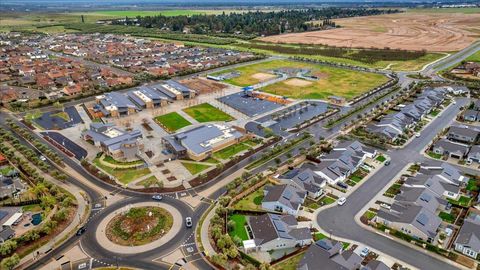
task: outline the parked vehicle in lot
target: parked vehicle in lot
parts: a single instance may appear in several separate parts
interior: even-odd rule
[[[337,200],[337,204],[340,206],[344,205],[346,202],[346,198],[344,197],[342,197]]]
[[[360,255],[362,257],[366,257],[369,253],[369,249],[370,248],[366,247],[365,248],[361,250]]]
[[[157,195],[153,195],[152,198],[153,200],[160,201],[163,199],[163,196],[159,194]]]
[[[391,206],[385,203],[381,203],[383,204],[380,204],[380,207],[387,209],[391,209]]]
[[[192,222],[192,218],[190,217],[186,217],[185,221],[185,225],[187,228],[191,228],[193,224]]]

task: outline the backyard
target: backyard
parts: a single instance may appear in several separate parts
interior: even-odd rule
[[[176,112],[173,112],[166,114],[155,117],[154,120],[168,132],[171,133],[176,131],[181,128],[191,125],[191,123],[179,114]]]
[[[296,270],[299,263],[303,257],[304,256],[304,252],[302,252],[297,254],[274,265],[273,268],[275,270]]]
[[[202,122],[224,121],[226,122],[234,120],[234,118],[226,113],[213,106],[208,103],[204,103],[197,105],[183,109],[183,111],[193,118],[199,122],[204,123]]]
[[[247,231],[245,227],[247,223],[246,218],[244,215],[239,214],[236,214],[229,216],[229,220],[231,220],[235,222],[235,226],[233,228],[228,234],[232,237],[237,236],[241,239],[243,240],[247,240],[249,239]]]
[[[262,187],[238,201],[234,206],[235,209],[242,210],[251,210],[256,211],[261,210],[261,205],[264,195],[264,188],[262,185]]]

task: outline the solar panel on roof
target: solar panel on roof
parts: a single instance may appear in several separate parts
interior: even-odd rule
[[[327,242],[321,240],[317,242],[317,245],[323,249],[328,251],[329,250],[332,248]]]
[[[4,217],[8,215],[8,212],[4,211],[0,211],[0,220],[4,218]]]
[[[422,225],[423,226],[424,226],[428,223],[428,219],[429,220],[427,215],[423,213],[420,213],[417,218],[416,221]]]
[[[292,196],[292,193],[288,190],[286,190],[283,194],[282,198],[283,197],[288,200],[290,200]]]
[[[433,198],[428,194],[422,193],[420,197],[421,200],[427,202],[428,202]]]

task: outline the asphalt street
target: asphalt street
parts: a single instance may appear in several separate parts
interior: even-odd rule
[[[432,140],[440,130],[446,127],[455,119],[460,107],[466,105],[468,100],[466,98],[458,99],[456,104],[452,105],[443,112],[441,116],[437,118],[421,132],[421,136],[413,140],[403,149],[392,150],[387,153],[391,159],[391,165],[385,166],[372,176],[355,191],[348,196],[347,203],[342,206],[337,206],[321,211],[317,217],[317,221],[322,229],[336,236],[357,241],[381,251],[421,269],[442,269],[447,270],[456,268],[432,257],[388,238],[365,229],[355,222],[354,217],[370,200],[398,174],[408,163],[425,161],[426,159],[420,153]]]

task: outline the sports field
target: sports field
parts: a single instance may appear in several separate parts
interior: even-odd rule
[[[166,114],[155,117],[154,120],[168,132],[173,132],[181,128],[182,128],[192,124],[191,123],[179,114],[176,112],[173,112]]]
[[[224,121],[226,121],[225,122],[234,120],[235,119],[231,116],[211,105],[207,103],[203,103],[198,105],[197,105],[183,109],[183,111],[199,122],[204,123],[202,122]]]
[[[241,72],[241,76],[224,81],[239,86],[246,86],[258,83],[262,81],[262,74],[270,75],[272,69],[285,68],[302,68],[309,69],[311,73],[319,78],[317,81],[311,81],[295,78],[290,79],[267,86],[260,90],[274,94],[299,99],[324,99],[333,95],[344,97],[350,99],[386,82],[389,79],[380,74],[362,72],[308,63],[285,60],[274,60],[272,61],[259,63],[240,67],[234,70]],[[223,71],[228,72],[233,70]]]

